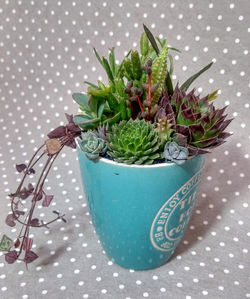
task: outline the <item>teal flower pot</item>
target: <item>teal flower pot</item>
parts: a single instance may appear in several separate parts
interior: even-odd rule
[[[171,257],[182,238],[186,229],[194,207],[200,182],[204,160],[204,156],[199,155],[188,160],[181,166],[166,163],[147,166],[139,166],[122,164],[103,158],[96,162],[89,160],[78,146],[78,154],[80,167],[85,195],[94,226],[105,252],[111,260],[123,267],[136,270],[143,270],[157,267],[165,263]]]

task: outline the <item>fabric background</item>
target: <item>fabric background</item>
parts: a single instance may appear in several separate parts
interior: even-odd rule
[[[1,236],[5,233],[14,239],[18,229],[5,226],[4,220],[10,209],[8,194],[14,191],[20,177],[15,170],[15,164],[28,160],[37,146],[41,144],[50,130],[65,122],[64,113],[77,113],[77,106],[71,98],[71,93],[87,90],[84,81],[107,80],[93,53],[92,46],[96,47],[100,54],[107,55],[109,47],[115,46],[117,59],[121,60],[125,52],[133,47],[137,49],[143,22],[157,35],[162,34],[169,44],[183,50],[181,54],[174,53],[175,68],[174,75],[181,82],[213,60],[215,65],[193,84],[203,96],[219,87],[221,95],[216,101],[217,107],[228,105],[227,111],[230,117],[236,117],[228,129],[234,134],[226,144],[207,156],[204,174],[197,204],[188,229],[173,258],[166,264],[158,269],[140,272],[123,269],[109,261],[103,252],[93,227],[83,195],[76,153],[67,147],[56,163],[46,185],[46,190],[56,195],[51,208],[38,208],[38,216],[42,219],[51,219],[53,208],[65,212],[68,223],[57,222],[50,229],[33,230],[35,242],[33,246],[39,257],[26,271],[24,263],[5,265],[3,253],[0,262],[0,298],[117,298],[121,299],[150,298],[250,298],[250,210],[249,197],[250,193],[249,156],[250,141],[249,126],[250,88],[249,73],[250,23],[249,19],[250,11],[249,0],[232,1],[222,0],[162,1],[158,0],[118,1],[110,0],[70,1],[0,0],[0,132],[1,140],[0,153],[1,185],[0,218]]]

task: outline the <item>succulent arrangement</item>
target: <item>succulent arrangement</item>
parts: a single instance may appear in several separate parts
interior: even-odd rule
[[[210,152],[212,148],[221,145],[230,134],[224,131],[232,119],[226,119],[225,108],[219,109],[214,108],[213,100],[217,97],[217,90],[202,98],[194,89],[188,93],[188,89],[195,79],[211,67],[211,63],[185,81],[182,85],[177,84],[174,89],[172,80],[173,68],[173,59],[171,53],[180,50],[168,46],[165,39],[155,38],[144,24],[144,31],[141,36],[140,43],[140,52],[136,50],[130,50],[120,63],[116,63],[114,48],[110,49],[108,58],[100,57],[95,48],[94,53],[107,74],[108,80],[107,85],[100,81],[96,83],[86,82],[88,86],[87,93],[73,93],[73,98],[79,105],[81,112],[75,116],[67,115],[68,125],[60,126],[48,134],[48,140],[38,148],[28,164],[20,164],[16,166],[18,172],[23,173],[23,177],[15,192],[9,195],[11,203],[11,212],[6,219],[6,224],[12,227],[19,223],[22,227],[15,241],[4,235],[0,243],[0,251],[7,251],[5,258],[6,262],[10,264],[20,260],[28,264],[38,257],[32,249],[33,240],[30,236],[30,228],[35,227],[46,227],[53,222],[59,220],[66,222],[65,215],[53,210],[56,216],[51,220],[46,222],[33,216],[37,203],[41,201],[43,207],[48,207],[53,199],[53,195],[47,195],[44,191],[45,181],[55,160],[61,152],[64,146],[76,147],[75,138],[78,138],[78,144],[89,160],[96,161],[102,156],[120,163],[141,165],[167,162],[182,165],[189,157]],[[37,183],[29,182],[25,188],[24,184],[29,176],[35,176],[34,166],[41,158],[46,158],[43,168],[37,178]],[[24,210],[23,206],[27,197],[31,197],[30,208]]]
[[[94,49],[96,57],[107,73],[108,81],[107,85],[99,81],[95,84],[86,82],[89,86],[86,94],[73,94],[73,98],[80,106],[82,113],[74,116],[74,121],[83,131],[82,136],[79,142],[81,148],[91,160],[97,160],[99,156],[104,156],[117,162],[129,164],[150,164],[164,162],[173,162],[182,165],[188,157],[208,153],[213,148],[221,145],[230,134],[224,131],[232,119],[227,119],[224,113],[226,108],[216,109],[212,101],[217,98],[217,90],[202,98],[194,89],[188,93],[188,89],[195,79],[211,67],[211,63],[185,81],[180,87],[178,83],[174,89],[172,80],[173,64],[172,51],[179,51],[178,49],[167,46],[165,39],[155,38],[148,28],[144,24],[144,31],[141,36],[140,43],[140,53],[136,50],[130,50],[120,64],[116,64],[114,48],[110,50],[108,59],[99,56],[98,52]],[[95,145],[92,150],[87,144],[93,145],[94,134],[96,138]],[[100,136],[100,132],[105,126],[106,132]]]

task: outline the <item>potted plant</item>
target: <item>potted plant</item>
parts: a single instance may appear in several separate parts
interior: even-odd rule
[[[32,242],[28,234],[31,226],[45,226],[58,219],[65,221],[64,215],[55,210],[56,218],[47,223],[32,217],[37,201],[42,200],[43,206],[48,206],[54,196],[44,194],[43,186],[52,163],[65,145],[77,148],[85,195],[93,222],[103,247],[110,258],[119,265],[137,270],[150,269],[164,264],[171,256],[178,245],[187,227],[196,200],[204,163],[204,154],[209,153],[211,148],[221,145],[230,134],[224,131],[231,121],[224,113],[226,107],[217,110],[212,102],[217,96],[217,90],[201,98],[194,89],[188,92],[188,89],[195,79],[211,67],[212,62],[180,85],[172,86],[173,62],[171,52],[179,49],[167,46],[166,40],[154,37],[145,25],[140,41],[140,51],[130,50],[120,64],[116,64],[114,48],[110,49],[109,58],[101,57],[94,48],[96,57],[107,73],[108,84],[86,82],[89,86],[86,93],[75,93],[72,98],[79,104],[81,113],[74,116],[67,115],[69,123],[56,129],[48,134],[49,139],[45,143],[45,150],[41,147],[42,155],[47,154],[47,162],[36,186],[29,184],[27,188],[23,188],[24,179],[34,171],[36,153],[28,166],[23,164],[17,166],[17,170],[24,173],[24,178],[15,193],[11,194],[12,212],[6,219],[7,224],[12,225],[20,221],[25,227],[23,236],[19,235],[15,243],[4,235],[0,248],[8,251],[4,257],[8,263],[16,262],[23,250],[26,264],[38,257],[32,250]],[[23,222],[19,219],[25,213],[19,209],[20,198],[24,199],[33,195],[31,209]]]

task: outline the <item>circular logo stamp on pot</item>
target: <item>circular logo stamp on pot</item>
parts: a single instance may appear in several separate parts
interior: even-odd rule
[[[172,196],[168,199],[158,212],[152,224],[150,234],[151,243],[152,243],[154,247],[162,251],[169,251],[175,249],[182,237],[186,229],[193,210],[200,181],[201,180],[202,170],[200,170],[188,181]]]

